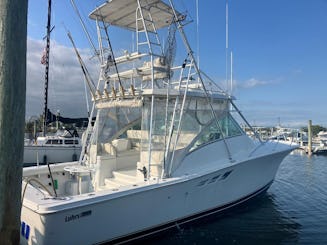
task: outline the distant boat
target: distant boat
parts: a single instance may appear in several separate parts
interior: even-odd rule
[[[298,130],[299,129],[280,127],[282,126],[278,126],[274,128],[276,130],[271,130],[271,134],[267,139],[267,140],[282,141],[289,142],[293,142],[300,145],[307,142],[307,137],[305,133]]]
[[[327,132],[325,131],[320,131],[317,135],[317,136],[314,140],[318,141],[323,144],[327,145]]]
[[[312,152],[314,154],[327,154],[327,132],[325,131],[320,131],[314,139],[313,137]]]
[[[28,166],[41,165],[49,163],[57,163],[71,161],[77,161],[80,155],[82,147],[81,141],[76,130],[72,133],[67,130],[64,132],[59,132],[55,135],[39,136],[36,141],[25,140],[24,151],[24,167]]]
[[[63,163],[54,165],[25,168],[23,174],[21,244],[92,244],[127,241],[170,228],[224,210],[251,199],[269,188],[284,157],[298,146],[290,143],[254,140],[247,136],[232,115],[237,112],[247,122],[234,103],[232,97],[222,90],[198,68],[187,38],[183,30],[186,17],[176,10],[173,5],[159,0],[110,0],[91,12],[90,17],[96,20],[100,50],[101,68],[94,104],[97,112],[94,127],[89,126],[86,135],[90,135],[89,143],[83,146],[81,160],[77,163]],[[135,44],[127,47],[136,47],[137,51],[125,52],[123,56],[115,58],[108,35],[108,25],[135,32]],[[180,32],[186,51],[182,63],[174,66],[175,31]],[[160,35],[168,29],[166,48],[162,48]]]

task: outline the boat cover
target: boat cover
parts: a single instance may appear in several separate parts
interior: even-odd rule
[[[97,19],[118,27],[125,28],[134,31],[136,30],[136,10],[138,6],[137,0],[110,0],[100,6],[90,13],[89,17],[92,19]],[[143,9],[143,13],[147,13],[150,12],[154,23],[157,29],[169,26],[174,15],[171,6],[167,4],[160,0],[140,0]],[[177,12],[176,13],[179,18],[183,15]],[[148,17],[145,14],[144,18]]]

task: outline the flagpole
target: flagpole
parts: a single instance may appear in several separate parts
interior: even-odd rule
[[[47,127],[48,107],[48,93],[49,73],[49,63],[50,43],[51,23],[51,0],[48,0],[48,13],[47,26],[46,45],[46,50],[45,71],[45,78],[44,97],[44,103],[43,122],[43,136],[46,136],[47,131]]]

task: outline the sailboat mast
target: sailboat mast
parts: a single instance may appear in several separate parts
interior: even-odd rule
[[[50,43],[51,23],[51,0],[48,0],[48,13],[47,26],[46,45],[46,50],[45,56],[46,54],[45,71],[45,78],[44,97],[44,103],[43,122],[43,136],[45,136],[47,132],[47,128],[48,106],[48,92],[49,72],[49,63]]]

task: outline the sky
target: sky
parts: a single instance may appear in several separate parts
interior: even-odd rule
[[[285,127],[299,127],[306,126],[310,118],[314,125],[327,126],[326,92],[327,86],[327,0],[276,0],[272,1],[254,0],[228,0],[228,49],[226,49],[226,0],[198,0],[198,16],[196,10],[196,0],[176,0],[176,7],[193,21],[184,27],[190,44],[199,60],[200,67],[223,88],[227,88],[226,79],[226,54],[233,53],[233,86],[232,93],[236,98],[235,103],[250,123],[257,126],[275,126],[280,124]],[[98,75],[98,68],[91,49],[78,18],[71,5],[70,0],[52,1],[52,24],[54,28],[51,35],[49,96],[49,108],[65,117],[79,117],[87,115],[87,107],[84,80],[82,72],[67,35],[67,29],[71,32],[75,43],[96,82]],[[44,67],[40,62],[45,43],[47,12],[47,0],[29,0],[27,54],[27,86],[26,119],[43,113],[44,93]],[[86,17],[94,8],[104,2],[99,0],[74,0],[91,34],[95,39],[95,23]],[[113,48],[118,53],[124,48],[121,44],[130,44],[132,35],[125,30],[122,34],[114,28],[110,34]],[[227,68],[230,71],[230,61],[228,57]],[[176,47],[182,49],[181,44]]]

